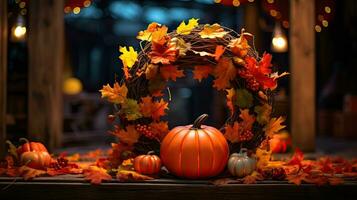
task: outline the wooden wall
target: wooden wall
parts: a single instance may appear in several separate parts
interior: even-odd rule
[[[6,129],[6,95],[7,89],[6,91],[7,79],[7,30],[8,32],[7,23],[7,2],[7,0],[0,1],[0,158],[5,155],[5,151]]]
[[[46,143],[50,149],[61,145],[62,126],[63,122],[62,117],[62,70],[64,63],[64,11],[63,13],[64,4],[64,0],[37,0],[35,1],[30,1],[29,12],[29,88],[28,86],[29,96],[28,109],[29,117],[28,127],[29,133],[29,138],[41,141]]]
[[[314,151],[315,147],[316,116],[315,99],[315,67],[315,33],[314,29],[315,19],[315,14],[314,1],[310,0],[290,0],[290,60],[291,74],[290,78],[291,82],[291,131],[294,145],[300,148],[304,151]]]

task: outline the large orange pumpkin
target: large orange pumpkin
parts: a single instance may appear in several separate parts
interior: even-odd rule
[[[30,142],[26,139],[24,138],[19,139],[25,141],[25,143],[18,148],[17,152],[20,157],[21,161],[22,164],[32,168],[39,169],[44,169],[49,166],[52,160],[52,159],[46,148],[42,143],[34,142]]]
[[[226,140],[221,132],[212,126],[201,125],[202,123],[208,116],[207,114],[203,114],[195,120],[194,125],[180,126],[176,127],[169,132],[162,142],[160,151],[162,162],[171,173],[179,177],[191,179],[197,179],[215,176],[222,172],[226,165],[229,154],[229,148]]]

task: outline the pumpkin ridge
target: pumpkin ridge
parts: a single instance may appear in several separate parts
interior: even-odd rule
[[[178,170],[180,174],[180,176],[184,176],[184,174],[182,168],[182,156],[183,144],[188,134],[187,132],[184,137],[183,137],[180,145],[179,154],[179,170]],[[185,130],[184,128],[183,130]]]
[[[177,132],[177,133],[174,134],[169,142],[168,141],[167,147],[171,146],[171,144],[174,140],[179,134],[183,129],[179,129]],[[162,155],[162,157],[166,157],[166,155]],[[162,150],[159,152],[165,152],[167,151],[162,151]]]
[[[199,135],[199,129],[194,130],[195,132],[195,142],[196,150],[198,154],[197,155],[197,175],[199,178],[200,174],[200,150]]]
[[[213,142],[210,136],[211,135],[207,133],[205,129],[202,129],[202,131],[206,134],[210,141],[210,145],[211,147],[210,151],[213,152],[214,152],[214,147]],[[212,157],[212,162],[210,172],[214,169],[215,159],[215,153],[211,153]]]

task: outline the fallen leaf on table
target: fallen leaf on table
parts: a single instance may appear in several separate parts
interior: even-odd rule
[[[191,33],[192,29],[193,29],[198,26],[198,21],[199,19],[192,18],[188,21],[187,25],[183,20],[181,23],[177,28],[176,31],[177,33],[183,35],[187,35]]]
[[[224,31],[224,29],[218,24],[216,23],[212,25],[206,24],[201,32],[199,32],[199,34],[201,37],[202,38],[211,38],[209,39],[217,38],[221,38],[225,36],[228,32]]]
[[[239,138],[240,133],[239,135],[240,124],[236,121],[235,121],[233,125],[234,126],[227,124],[225,128],[225,132],[224,137],[229,141],[232,143],[236,143],[240,141]]]
[[[304,158],[304,155],[302,151],[298,148],[296,148],[293,156],[290,161],[285,164],[288,165],[298,165],[301,169],[302,165],[302,162]]]
[[[116,178],[120,181],[134,181],[151,180],[155,178],[152,178],[152,177],[140,174],[134,171],[124,170],[119,170],[116,176]]]
[[[136,129],[134,125],[128,125],[126,128],[126,130],[123,129],[118,126],[115,126],[115,130],[111,132],[109,132],[119,138],[119,141],[129,145],[130,146],[131,146],[137,142],[140,136],[139,132]]]
[[[176,67],[178,66],[170,65],[165,65],[161,67],[160,68],[160,73],[165,80],[168,81],[170,79],[174,81],[178,78],[184,77],[184,75],[183,70],[180,70]]]
[[[47,174],[47,172],[46,171],[32,168],[25,165],[22,166],[18,169],[20,174],[24,179],[25,180],[34,179],[32,178],[36,177]]]
[[[308,175],[308,174],[304,172],[301,169],[300,172],[296,174],[291,174],[287,175],[287,179],[289,183],[294,183],[292,184],[300,185],[302,182],[303,181],[305,180]]]
[[[280,118],[272,118],[269,122],[263,129],[264,132],[265,130],[265,135],[269,138],[273,137],[273,135],[277,133],[281,130],[287,126],[281,124],[285,121],[283,117],[278,117]]]
[[[100,97],[108,99],[108,101],[109,101],[116,104],[124,103],[124,100],[125,102],[128,91],[128,90],[125,84],[124,83],[121,87],[118,82],[115,82],[113,86],[113,88],[108,84],[103,86],[103,87],[100,91],[102,96]]]
[[[334,168],[330,158],[328,157],[321,157],[323,158],[319,158],[318,162],[319,170],[320,170],[324,173],[332,173],[334,172]]]
[[[216,78],[214,81],[214,85],[212,86],[218,89],[218,90],[222,90],[227,88],[229,85],[231,80],[232,80],[235,78],[236,72],[235,66],[233,64],[231,59],[226,57],[222,57],[218,62],[216,67],[214,70],[214,75]]]
[[[327,179],[329,180],[328,181],[330,185],[340,185],[344,183],[344,179],[343,179],[339,177],[331,177]]]
[[[194,79],[198,80],[200,83],[203,78],[207,78],[208,77],[211,72],[212,74],[213,68],[213,67],[209,65],[198,65],[194,67],[194,72],[193,70],[194,75]]]
[[[84,174],[85,180],[89,180],[91,183],[92,184],[99,184],[103,182],[103,181],[107,181],[112,180],[112,176],[107,173],[107,170],[100,168],[96,166],[90,166],[89,168],[84,171]]]
[[[261,174],[256,171],[255,171],[250,175],[248,175],[243,178],[243,183],[246,184],[253,184],[257,183],[257,181],[265,180],[264,179],[264,178]]]

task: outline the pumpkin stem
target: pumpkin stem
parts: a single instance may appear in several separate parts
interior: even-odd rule
[[[208,118],[208,114],[203,114],[199,116],[194,122],[192,127],[190,128],[193,129],[200,129],[203,122]]]
[[[29,144],[29,148],[31,152],[31,148],[30,141],[26,138],[20,138],[19,140],[20,142],[24,142],[24,144],[28,143]]]
[[[248,152],[247,148],[241,148],[240,150],[240,154],[247,154],[247,150]]]
[[[150,151],[146,154],[148,155],[152,155],[156,152],[154,151]]]

